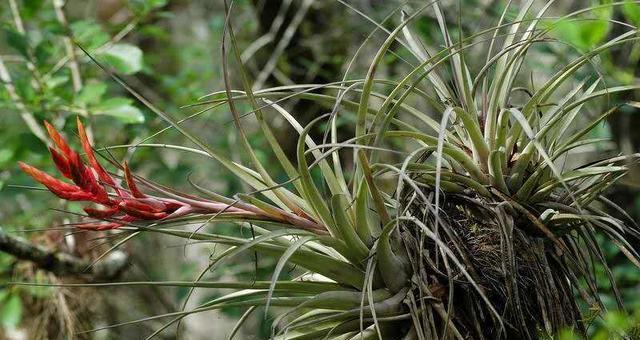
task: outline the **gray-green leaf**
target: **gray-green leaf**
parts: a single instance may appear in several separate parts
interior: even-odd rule
[[[117,107],[99,113],[101,114],[108,115],[115,117],[123,123],[128,124],[136,124],[143,123],[145,120],[143,113],[136,107],[131,105],[125,105]]]
[[[115,44],[106,51],[101,54],[106,62],[119,72],[125,74],[132,74],[141,70],[143,62],[143,52],[136,46],[124,43]]]
[[[108,115],[113,117],[126,124],[136,124],[143,123],[145,120],[143,113],[138,108],[133,105],[131,100],[127,98],[117,97],[115,98],[111,98],[101,102],[99,105],[94,108],[96,115]]]
[[[76,100],[80,104],[84,104],[86,105],[99,103],[102,97],[105,93],[108,87],[103,83],[90,83],[83,87]]]

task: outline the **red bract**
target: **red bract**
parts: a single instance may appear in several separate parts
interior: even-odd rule
[[[79,138],[89,164],[84,162],[80,154],[73,150],[59,132],[50,123],[44,123],[55,147],[49,147],[54,162],[61,175],[71,180],[73,184],[62,181],[30,165],[20,162],[19,164],[23,171],[45,186],[58,197],[71,201],[85,201],[94,204],[83,208],[87,215],[99,221],[75,225],[79,228],[97,230],[113,229],[138,221],[155,221],[195,214],[228,214],[249,219],[274,221],[319,233],[327,234],[326,228],[318,224],[299,208],[300,213],[296,214],[276,208],[272,208],[266,211],[248,203],[237,201],[232,205],[184,194],[177,194],[174,190],[160,188],[134,176],[126,162],[122,167],[127,189],[120,185],[120,181],[111,176],[97,160],[83,125],[77,118],[77,126]],[[146,195],[139,188],[139,183],[145,183],[162,193],[173,198],[164,198]]]
[[[84,209],[88,216],[101,220],[109,219],[109,222],[95,222],[78,225],[80,228],[101,230],[117,228],[125,224],[139,220],[159,220],[165,218],[185,206],[178,201],[152,197],[147,196],[139,190],[134,178],[127,164],[124,165],[125,179],[129,190],[122,188],[119,184],[102,166],[97,160],[82,123],[77,119],[78,134],[89,164],[84,163],[81,156],[71,148],[58,131],[49,122],[44,123],[55,147],[49,147],[54,163],[63,176],[73,181],[73,184],[62,181],[30,165],[19,162],[21,169],[46,187],[53,193],[59,197],[70,201],[87,201],[95,204],[99,207],[85,207]],[[109,195],[108,189],[115,191]]]
[[[31,176],[36,180],[47,187],[52,192],[63,199],[72,200],[92,200],[94,195],[83,191],[80,187],[63,182],[47,174],[36,168],[22,162],[18,162],[22,170]]]

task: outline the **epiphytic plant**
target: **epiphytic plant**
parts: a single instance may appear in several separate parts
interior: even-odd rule
[[[602,236],[619,247],[635,264],[640,264],[634,244],[640,235],[636,223],[611,216],[606,210],[617,206],[602,195],[640,156],[618,156],[570,167],[562,161],[580,147],[601,141],[586,137],[591,130],[616,111],[616,106],[587,119],[586,104],[615,93],[639,89],[638,85],[606,87],[598,77],[575,83],[575,74],[601,52],[639,39],[637,28],[624,23],[627,31],[575,59],[537,87],[522,88],[521,71],[535,45],[555,42],[547,35],[559,21],[574,20],[599,6],[583,9],[560,18],[544,17],[553,1],[548,2],[535,14],[529,14],[534,1],[527,1],[510,23],[505,20],[509,4],[495,27],[453,40],[437,0],[406,16],[379,47],[364,78],[319,85],[294,85],[253,91],[246,71],[238,67],[244,90],[231,89],[227,55],[242,64],[232,28],[227,24],[222,50],[226,89],[199,105],[228,105],[252,168],[234,162],[212,149],[170,116],[156,108],[116,76],[113,78],[200,149],[179,148],[214,158],[256,190],[230,199],[198,187],[201,197],[182,194],[134,175],[123,164],[125,187],[99,164],[79,122],[77,126],[89,167],[49,125],[48,130],[59,150],[51,152],[61,174],[76,184],[65,183],[24,164],[23,169],[61,198],[94,202],[103,208],[86,207],[88,216],[100,220],[79,227],[101,229],[116,228],[123,233],[153,232],[230,246],[210,266],[250,249],[278,259],[271,281],[245,282],[146,282],[119,284],[188,286],[194,288],[234,288],[240,291],[205,302],[194,309],[154,317],[171,319],[159,332],[190,314],[225,307],[247,307],[247,313],[238,321],[240,326],[257,307],[283,306],[273,323],[273,337],[285,339],[353,339],[536,338],[540,333],[554,334],[566,326],[585,332],[579,301],[602,309],[593,268],[596,263],[608,268],[597,239]],[[239,101],[247,101],[278,162],[290,179],[277,184],[246,138],[238,106]],[[433,9],[446,47],[435,54],[423,49],[408,27],[412,20],[428,9]],[[404,78],[379,79],[376,72],[394,42],[405,47],[418,62]],[[264,115],[274,111],[299,131],[295,166],[282,151]],[[242,238],[178,228],[187,223],[212,223],[222,221],[256,225],[257,238]],[[289,98],[301,98],[323,104],[332,110],[304,127],[280,103]],[[466,61],[470,48],[488,43],[486,62],[473,75]],[[338,134],[337,117],[355,115],[355,136],[347,140]],[[309,134],[320,121],[328,121],[327,140],[319,144]],[[288,262],[306,270],[292,280],[280,280],[280,275]],[[415,102],[426,103],[436,117],[413,106]],[[343,166],[345,156],[352,156],[354,167]],[[143,193],[139,185],[156,194]],[[451,74],[450,82],[441,74]]]

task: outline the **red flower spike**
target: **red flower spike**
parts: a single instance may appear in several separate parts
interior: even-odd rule
[[[124,168],[125,178],[127,185],[133,196],[137,198],[144,198],[147,196],[141,192],[138,188],[134,181],[134,179],[131,173],[127,162],[125,160],[124,164]]]
[[[94,199],[94,195],[90,193],[82,191],[80,187],[67,183],[61,181],[25,163],[19,162],[19,164],[22,170],[31,176],[37,181],[44,185],[53,193],[60,198],[72,201],[85,201]]]
[[[77,228],[91,230],[106,230],[118,228],[129,223],[144,220],[156,221],[168,218],[174,218],[191,214],[206,214],[217,213],[227,209],[231,212],[244,213],[249,211],[239,208],[230,207],[226,204],[219,202],[204,200],[191,196],[185,195],[184,200],[149,196],[143,193],[138,187],[139,183],[126,162],[123,166],[127,190],[107,172],[97,160],[82,122],[77,118],[78,132],[83,149],[87,156],[88,166],[83,160],[80,154],[70,148],[67,142],[51,124],[45,122],[47,130],[52,139],[55,146],[50,148],[51,155],[58,170],[63,176],[72,180],[74,184],[68,183],[57,179],[36,168],[21,162],[19,164],[23,171],[45,186],[53,193],[61,198],[72,201],[86,201],[98,205],[98,207],[87,206],[83,209],[89,217],[101,220],[109,219],[109,222],[100,221],[75,225]],[[268,217],[268,215],[258,212],[259,216]],[[107,190],[114,190],[110,194]]]
[[[104,182],[109,185],[114,186],[115,182],[113,179],[97,160],[94,153],[93,149],[87,136],[86,131],[79,117],[77,117],[77,126],[78,132],[82,147],[88,159],[91,166],[97,173],[99,178]]]
[[[169,215],[164,212],[152,212],[148,211],[140,210],[129,202],[129,203],[125,202],[121,202],[119,205],[120,209],[128,215],[132,216],[136,218],[147,220],[159,220]]]
[[[96,203],[106,207],[103,209],[84,207],[85,212],[90,216],[97,219],[116,218],[116,222],[104,223],[90,223],[78,225],[78,228],[96,230],[105,230],[117,228],[126,223],[138,220],[157,220],[162,219],[184,205],[169,200],[165,203],[162,199],[151,198],[142,193],[138,188],[134,178],[127,164],[124,165],[126,181],[131,193],[123,190],[98,162],[88,139],[83,124],[78,120],[78,130],[82,145],[91,166],[86,166],[80,155],[69,147],[66,141],[51,124],[46,123],[47,129],[57,149],[49,148],[56,166],[62,175],[72,180],[75,185],[61,181],[36,168],[24,163],[20,162],[22,170],[44,185],[53,193],[61,198],[72,201],[87,201]],[[99,179],[116,190],[117,198],[111,199],[105,188],[98,180]]]
[[[95,196],[92,194],[87,192],[81,191],[76,191],[62,192],[58,193],[50,189],[54,194],[55,194],[61,198],[71,201],[90,201],[94,200]]]
[[[93,177],[91,173],[87,171],[87,167],[83,164],[81,159],[79,155],[74,152],[73,156],[69,161],[71,177],[72,181],[77,185],[83,189],[88,190],[90,186],[89,181],[91,180],[87,177],[89,176]]]
[[[109,205],[111,204],[108,194],[104,188],[104,187],[99,184],[94,174],[93,170],[87,167],[85,170],[86,175],[84,177],[88,179],[87,189],[86,190],[92,193],[95,197],[94,202]]]
[[[71,175],[69,163],[65,157],[58,152],[53,148],[49,146],[49,150],[52,156],[52,158],[57,168],[64,177],[71,179]]]
[[[67,192],[78,191],[80,188],[74,185],[67,183],[61,181],[34,167],[22,162],[19,162],[19,166],[24,172],[28,174],[37,181],[45,186],[55,193],[58,192]]]
[[[139,198],[134,201],[145,204],[158,211],[173,211],[184,205],[182,205],[171,202],[163,200],[163,201],[153,198],[148,197],[146,198]],[[129,199],[130,202],[135,200]]]
[[[162,212],[166,211],[166,206],[163,205],[165,204],[153,204],[155,205],[146,204],[138,200],[132,199],[125,199],[123,201],[126,206],[130,208],[142,211],[154,213]]]
[[[116,205],[105,210],[97,209],[89,207],[86,207],[82,209],[91,217],[99,219],[104,219],[110,217],[114,215],[119,212],[119,207]]]
[[[68,160],[71,156],[74,152],[69,146],[66,141],[55,128],[49,122],[45,121],[45,126],[50,136],[54,143],[67,158]]]

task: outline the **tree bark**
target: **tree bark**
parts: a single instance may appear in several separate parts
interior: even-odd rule
[[[7,234],[0,227],[0,251],[4,252],[13,256],[19,260],[30,261],[40,269],[47,270],[58,276],[83,276],[91,278],[93,280],[108,280],[116,277],[128,266],[128,257],[123,251],[115,251],[111,253],[102,260],[92,265],[92,262],[63,252],[51,251],[41,246],[32,244],[25,239]]]

